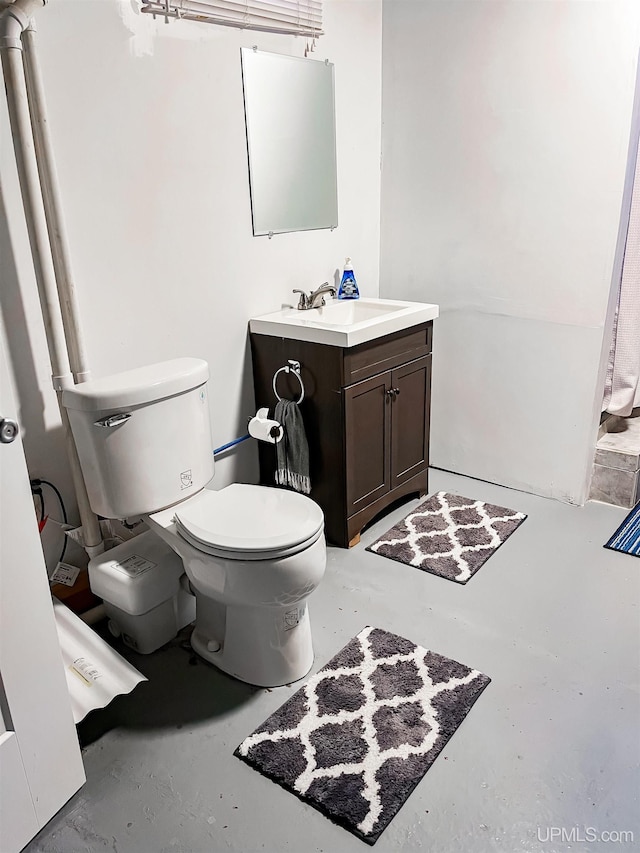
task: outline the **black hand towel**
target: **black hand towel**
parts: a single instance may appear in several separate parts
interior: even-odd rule
[[[276,404],[274,417],[283,427],[283,438],[276,444],[277,464],[275,475],[275,483],[306,494],[310,494],[309,459],[309,450],[303,420],[297,402],[283,399]]]

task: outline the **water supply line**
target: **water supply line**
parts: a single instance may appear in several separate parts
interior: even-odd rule
[[[251,438],[248,432],[247,434],[232,440],[213,450],[214,457],[235,446]]]
[[[79,315],[69,261],[69,253],[49,135],[40,74],[35,51],[35,37],[31,19],[34,12],[46,4],[47,0],[15,0],[0,15],[0,53],[17,169],[34,269],[52,371],[52,382],[56,393],[82,529],[84,547],[90,557],[102,552],[104,547],[98,518],[91,509],[67,412],[62,403],[62,390],[88,378],[85,350],[78,319]]]

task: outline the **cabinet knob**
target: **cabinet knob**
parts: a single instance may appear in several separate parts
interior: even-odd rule
[[[400,389],[398,388],[393,388],[392,390],[394,395],[397,396],[400,394]]]
[[[389,389],[385,391],[385,393],[386,397],[390,399],[394,396],[394,389]]]

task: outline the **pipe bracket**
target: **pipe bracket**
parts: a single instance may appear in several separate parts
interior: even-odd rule
[[[71,372],[59,375],[52,375],[51,379],[54,390],[60,392],[70,388],[73,388],[75,384]]]

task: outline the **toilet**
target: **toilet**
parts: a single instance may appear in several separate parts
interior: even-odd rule
[[[144,636],[147,652],[162,638],[170,639],[180,627],[180,614],[190,613],[182,600],[186,587],[195,597],[195,624],[190,643],[200,656],[237,679],[259,686],[279,686],[303,678],[313,665],[313,650],[307,600],[324,576],[326,561],[323,512],[308,496],[274,487],[234,484],[216,491],[205,488],[214,475],[207,384],[210,370],[202,359],[180,358],[85,382],[63,392],[63,404],[67,410],[93,512],[106,518],[142,519],[154,535],[179,556],[186,576],[180,583],[168,561],[134,554],[136,539],[127,544],[127,557],[109,560],[93,558],[89,567],[91,587],[115,616],[125,621],[132,646],[136,647],[135,636]],[[156,590],[152,609],[144,613],[142,602]],[[174,614],[169,625],[162,616],[162,630],[158,632],[159,616],[166,611]],[[154,627],[153,639],[143,627],[143,618]],[[168,589],[163,601],[158,600],[158,588]]]

